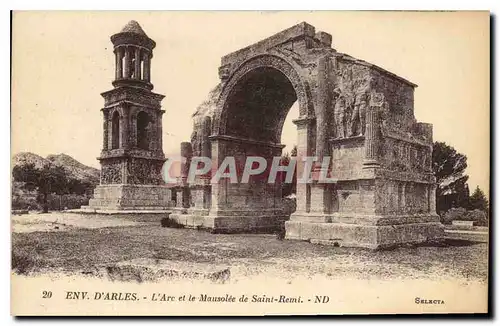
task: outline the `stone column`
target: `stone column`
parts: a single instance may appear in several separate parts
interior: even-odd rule
[[[316,114],[316,156],[320,165],[324,156],[328,156],[329,152],[328,139],[328,127],[329,123],[328,114],[328,110],[331,106],[331,98],[332,92],[330,82],[330,58],[327,56],[322,56],[318,62],[318,69],[316,99],[316,106],[315,110]]]
[[[211,134],[211,118],[208,116],[204,117],[201,123],[201,147],[200,156],[210,158],[212,154],[211,151],[211,142],[209,138]],[[201,178],[205,181],[209,180],[211,176],[211,172],[210,171],[206,174],[201,176]],[[206,183],[208,182],[203,182]]]
[[[424,184],[421,184],[419,185],[424,187],[424,198],[420,198],[421,202],[421,206],[425,212],[429,213],[430,211],[429,192],[429,186]]]
[[[126,78],[130,78],[131,74],[130,68],[131,64],[131,60],[130,49],[127,47],[125,47],[124,50],[125,51],[124,58],[124,76],[122,77]]]
[[[130,117],[130,130],[129,141],[132,147],[136,147],[138,146],[137,131],[137,114],[133,114],[135,115],[132,117]]]
[[[139,80],[141,80],[141,49],[139,48],[135,48],[135,60],[134,75],[134,79]]]
[[[163,146],[162,148],[163,140],[163,132],[162,121],[162,117],[165,112],[166,111],[162,110],[158,113],[157,125],[158,123],[158,129],[157,142],[158,142],[157,146],[157,150],[159,151],[163,151]]]
[[[200,180],[202,187],[199,191],[202,193],[198,195],[199,202],[195,203],[196,206],[201,208],[206,209],[210,208],[211,194],[211,183],[210,185],[211,172],[209,172],[204,175],[200,176]],[[201,151],[200,155],[203,157],[211,157],[211,143],[209,138],[211,134],[211,117],[207,116],[203,118],[201,128]]]
[[[176,207],[179,208],[183,208],[183,201],[182,203],[183,195],[183,188],[181,187],[176,187],[174,191],[176,192]]]
[[[406,196],[405,191],[406,186],[404,182],[402,182],[398,184],[398,213],[400,214],[404,214],[405,212],[406,207],[405,196]]]
[[[188,177],[190,163],[192,155],[192,147],[190,142],[182,142],[181,145],[181,157],[183,157],[187,160],[181,166],[181,178],[184,184],[187,180],[187,176]]]
[[[127,184],[128,182],[128,176],[127,169],[128,165],[127,161],[123,160],[121,164],[122,172],[122,178],[121,183],[123,184]]]
[[[211,185],[211,196],[210,215],[216,216],[225,208],[224,205],[226,203],[228,178],[222,178]],[[211,169],[214,173],[221,164],[224,159],[225,155],[225,149],[226,145],[224,140],[220,140],[215,137],[210,139],[211,141],[211,151],[212,167]]]
[[[144,59],[144,65],[143,70],[144,68],[143,75],[143,80],[149,82],[150,82],[150,54],[146,52],[145,51],[143,61]]]
[[[401,212],[405,215],[408,209],[406,199],[406,189],[407,187],[406,182],[402,182],[401,185]]]
[[[153,151],[157,149],[158,125],[158,113],[153,113],[148,116],[153,117],[151,123],[151,128],[149,132],[149,149]]]
[[[129,107],[124,105],[123,110],[123,145],[122,147],[127,150],[130,146],[130,116]]]
[[[188,174],[192,156],[192,147],[190,142],[181,142],[181,156],[186,158],[186,162],[181,165],[181,176],[182,198],[182,208],[190,208],[190,199],[189,186],[187,183]]]
[[[383,94],[372,94],[369,107],[367,108],[366,115],[365,142],[365,155],[363,165],[364,168],[370,168],[375,167],[379,165],[378,161],[379,129],[378,114],[378,110],[383,103],[383,98],[379,96]]]
[[[108,126],[108,140],[107,145],[108,143],[108,149],[113,149],[113,123],[112,116],[108,114],[109,115],[108,118],[109,119]],[[118,141],[118,146],[120,143],[120,141]],[[120,135],[117,136],[120,138]]]
[[[436,211],[436,190],[437,186],[436,184],[432,184],[430,185],[429,186],[429,212],[434,215],[437,214]]]
[[[332,59],[328,56],[322,56],[318,62],[318,68],[316,99],[316,154],[317,160],[313,172],[315,179],[322,173],[328,173],[328,171],[322,171],[322,166],[323,158],[329,156],[330,150],[330,146],[328,141],[329,135],[329,120],[328,111],[332,106],[332,95],[333,88],[331,84],[330,73],[331,68],[330,63]],[[331,195],[331,188],[328,184],[318,182],[314,180],[311,186],[311,199],[310,212],[321,215],[330,213]],[[318,222],[324,222],[322,218]]]
[[[117,47],[115,50],[116,69],[115,74],[116,74],[115,77],[116,80],[121,79],[123,75],[123,63],[122,58],[123,56],[122,47]]]
[[[109,123],[108,119],[109,113],[107,110],[103,110],[103,150],[107,150],[108,149],[109,127]]]
[[[407,213],[412,214],[415,212],[415,207],[414,203],[415,203],[414,197],[415,191],[414,183],[413,182],[409,182],[406,184],[406,188],[405,192],[406,196],[405,202],[406,208]]]
[[[118,138],[119,136],[118,143],[118,148],[121,149],[123,148],[125,142],[124,127],[125,123],[125,119],[123,115],[120,115],[119,120],[119,133]]]
[[[398,181],[394,181],[394,189],[395,201],[395,205],[394,212],[397,214],[399,214],[400,204],[400,197],[399,199],[400,193],[400,186]]]
[[[293,121],[297,128],[297,155],[296,159],[297,179],[299,180],[304,174],[305,163],[303,159],[312,155],[313,135],[313,128],[315,128],[315,119],[311,117],[303,117]],[[293,215],[299,216],[308,213],[310,209],[311,199],[311,194],[310,183],[299,183],[298,181],[296,192],[296,211]]]

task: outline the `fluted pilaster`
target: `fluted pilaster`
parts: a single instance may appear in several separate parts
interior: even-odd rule
[[[372,94],[369,107],[367,108],[366,115],[365,140],[365,155],[363,163],[364,167],[371,167],[379,165],[378,160],[379,132],[378,112],[383,104],[383,97],[379,94]]]
[[[143,59],[144,63],[143,80],[145,81],[150,82],[150,55],[147,53],[145,53]]]
[[[130,78],[131,74],[130,67],[131,69],[131,60],[130,49],[127,47],[125,47],[124,50],[124,72],[124,78]]]
[[[115,74],[115,79],[117,80],[122,78],[123,74],[123,59],[122,61],[123,55],[123,51],[121,47],[117,47],[115,50],[115,59],[116,63]]]
[[[103,111],[103,150],[107,150],[108,148],[109,129],[109,112],[107,111]]]

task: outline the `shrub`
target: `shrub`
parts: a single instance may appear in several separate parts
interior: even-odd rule
[[[39,210],[42,208],[41,207],[37,202],[35,198],[28,198],[21,196],[13,196],[12,199],[11,205],[13,210]]]
[[[71,209],[75,209],[79,208],[84,205],[88,205],[89,199],[86,195],[68,194],[58,196],[60,195],[49,195],[47,200],[49,205],[49,210],[62,210],[66,208]]]
[[[296,210],[296,198],[294,197],[285,197],[287,198],[283,198],[283,205],[285,213],[288,216],[295,212]]]
[[[175,220],[169,217],[164,217],[166,218],[162,218],[161,222],[161,226],[163,227],[176,228],[184,228],[184,225],[183,225],[179,223]]]
[[[457,208],[452,208],[447,211],[446,212],[441,218],[441,222],[444,224],[451,224],[453,220],[468,220],[467,217],[467,212],[465,208],[459,207]]]
[[[488,220],[487,213],[483,211],[478,209],[471,210],[467,210],[464,208],[461,207],[457,208],[453,208],[447,211],[441,218],[442,224],[451,224],[453,220],[470,221],[474,221],[473,226],[488,226]]]
[[[488,220],[486,212],[482,211],[478,209],[475,209],[467,212],[468,218],[468,220],[470,220],[474,222],[474,226],[488,226]]]

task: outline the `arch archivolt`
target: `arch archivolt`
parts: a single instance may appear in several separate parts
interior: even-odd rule
[[[299,107],[299,111],[300,117],[314,117],[314,108],[311,93],[308,82],[305,78],[300,75],[303,69],[284,57],[273,54],[263,54],[251,58],[243,62],[235,68],[230,75],[219,96],[213,124],[214,128],[213,135],[224,135],[226,132],[228,104],[228,100],[234,88],[246,75],[254,70],[261,68],[273,68],[281,72],[290,82],[296,94]],[[282,128],[284,120],[279,123]]]

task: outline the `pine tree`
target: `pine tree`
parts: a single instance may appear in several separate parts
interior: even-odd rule
[[[478,209],[482,211],[487,212],[488,210],[488,200],[485,195],[483,191],[477,186],[475,190],[471,196],[470,195],[469,203],[469,207],[471,210]]]
[[[443,142],[435,142],[433,148],[433,170],[437,180],[438,186],[436,192],[437,212],[441,213],[446,211],[453,207],[462,207],[467,208],[469,205],[469,191],[467,183],[469,177],[464,173],[467,166],[467,156],[458,152],[452,147]]]

